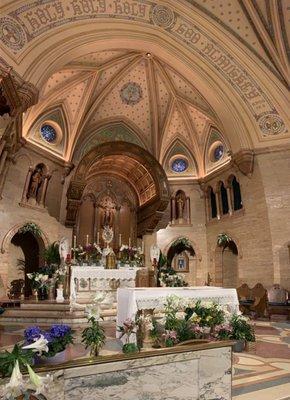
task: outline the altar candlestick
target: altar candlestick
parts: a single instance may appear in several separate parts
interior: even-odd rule
[[[144,242],[142,239],[142,243],[141,250],[144,255]]]
[[[73,248],[76,248],[76,235],[74,235],[73,240]]]
[[[89,235],[86,235],[86,246],[88,246],[89,242]]]
[[[121,233],[120,235],[119,233],[119,247],[123,246],[122,245]]]
[[[97,235],[97,244],[99,245],[100,234],[98,230]]]
[[[129,247],[131,247],[131,238],[129,236]]]

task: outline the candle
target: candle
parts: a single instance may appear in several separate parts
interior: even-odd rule
[[[121,247],[122,243],[121,234],[119,234],[119,247]]]
[[[129,236],[129,247],[131,247],[131,238]]]
[[[89,242],[89,235],[86,235],[86,246],[88,246]]]
[[[97,233],[97,243],[99,246],[99,241],[100,237],[99,230]]]
[[[76,248],[76,235],[74,235],[73,238],[73,248]]]
[[[144,255],[144,241],[142,240],[141,250]]]

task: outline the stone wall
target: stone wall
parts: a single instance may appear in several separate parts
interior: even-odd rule
[[[27,222],[34,222],[39,225],[43,233],[43,240],[45,245],[54,241],[59,240],[63,235],[71,239],[71,230],[66,228],[58,222],[57,218],[59,214],[61,197],[63,188],[60,181],[62,172],[61,166],[33,152],[26,149],[21,149],[16,158],[16,162],[9,169],[0,203],[0,244],[1,248],[0,261],[0,298],[4,294],[7,286],[10,281],[18,277],[14,252],[11,243],[11,239],[20,227]],[[41,162],[46,164],[49,171],[52,175],[48,186],[46,208],[39,209],[24,207],[20,205],[24,185],[27,173],[30,166],[34,166]]]
[[[196,255],[195,260],[192,264],[192,270],[188,273],[184,273],[185,278],[190,284],[203,285],[207,278],[208,268],[206,236],[205,217],[205,209],[203,195],[202,191],[197,183],[194,184],[192,183],[183,183],[179,184],[175,183],[170,184],[172,194],[179,190],[183,190],[186,195],[190,197],[191,213],[191,224],[189,225],[184,224],[178,225],[169,225],[168,227],[157,232],[157,242],[163,253],[166,254],[172,243],[178,238],[183,237],[187,237],[192,245]],[[194,272],[196,276],[192,276]]]
[[[240,183],[243,203],[243,209],[236,211],[231,215],[222,216],[220,220],[217,219],[206,221],[204,199],[201,195],[197,185],[176,184],[171,186],[173,191],[182,188],[191,198],[191,226],[169,226],[165,229],[158,232],[157,237],[158,243],[162,250],[166,253],[172,242],[178,237],[185,236],[189,238],[200,260],[198,263],[196,285],[203,284],[209,271],[214,283],[220,285],[219,274],[221,275],[222,257],[222,250],[216,245],[218,233],[227,233],[234,241],[238,249],[237,267],[238,271],[237,286],[245,282],[252,286],[260,282],[268,288],[277,282],[290,291],[290,209],[290,185],[289,181],[290,163],[290,150],[270,152],[265,151],[255,155],[253,175],[248,178],[235,168],[230,168],[216,175],[206,183],[214,187],[220,179],[225,182],[230,175],[234,174]]]

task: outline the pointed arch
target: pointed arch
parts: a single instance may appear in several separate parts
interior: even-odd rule
[[[188,162],[188,170],[182,174],[183,176],[187,175],[198,177],[199,173],[198,165],[195,158],[193,153],[186,143],[179,138],[180,137],[175,137],[171,143],[167,147],[164,153],[163,159],[162,159],[161,163],[163,167],[167,174],[172,174],[170,167],[170,165],[174,158],[178,158],[178,156],[184,157]]]

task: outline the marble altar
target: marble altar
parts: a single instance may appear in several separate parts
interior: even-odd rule
[[[135,282],[137,271],[140,269],[136,267],[132,268],[127,268],[123,267],[119,269],[105,269],[104,267],[90,266],[71,266],[70,289],[70,303],[72,307],[79,301],[83,303],[90,302],[93,294],[98,290],[107,291],[111,298],[112,303],[116,302],[116,293],[117,287],[124,288],[135,287]]]
[[[75,366],[65,365],[62,370],[59,365],[51,390],[46,396],[46,400],[79,400],[85,398],[89,400],[171,400],[211,400],[216,399],[231,400],[232,360],[231,342],[213,342],[205,344],[181,346],[169,349],[164,349],[141,353],[128,356],[120,355],[115,358],[111,356],[104,356],[85,364],[84,360],[80,366],[77,362]]]
[[[211,301],[227,306],[228,311],[233,314],[239,311],[239,303],[236,289],[207,286],[200,287],[189,287],[173,288],[169,287],[155,288],[119,288],[117,291],[117,326],[122,325],[127,318],[135,319],[136,315],[139,310],[148,310],[153,309],[159,311],[163,310],[166,297],[170,295],[176,295],[180,297],[197,301],[198,299],[206,301]],[[119,337],[121,333],[117,332],[117,337]],[[132,340],[134,340],[133,335],[132,336]]]

